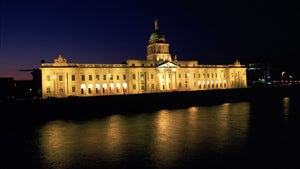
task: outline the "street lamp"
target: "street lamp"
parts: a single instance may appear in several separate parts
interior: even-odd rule
[[[283,79],[285,72],[281,72],[282,80],[282,84],[284,81],[283,82],[284,77]]]

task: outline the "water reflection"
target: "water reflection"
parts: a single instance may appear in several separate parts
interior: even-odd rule
[[[72,147],[78,141],[74,139],[78,133],[79,129],[80,130],[79,126],[73,123],[66,122],[60,121],[53,121],[48,124],[41,130],[42,134],[40,134],[40,147],[42,155],[41,155],[45,161],[44,162],[45,165],[48,165],[55,166],[55,168],[64,168],[68,167],[69,164],[73,163],[74,156],[76,156],[77,152],[76,148],[69,148]]]
[[[157,112],[128,115],[115,115],[104,118],[87,121],[51,121],[42,126],[39,131],[38,142],[43,168],[57,168],[61,169],[72,168],[102,168],[124,167],[124,163],[129,168],[135,167],[152,168],[173,168],[176,166],[184,165],[194,158],[204,161],[208,153],[222,154],[229,151],[238,151],[244,143],[248,130],[249,112],[250,108],[249,102],[242,102],[240,103],[228,103],[220,105],[208,107],[191,107],[187,109],[169,110],[161,110]]]
[[[290,98],[288,97],[284,97],[283,100],[283,113],[286,120],[289,116],[290,106],[289,108],[290,104]]]

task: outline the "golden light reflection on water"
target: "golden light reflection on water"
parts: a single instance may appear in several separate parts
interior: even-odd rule
[[[288,97],[284,97],[283,100],[283,112],[285,119],[287,119],[289,115],[290,109],[289,105],[290,107],[290,98]]]
[[[190,156],[200,151],[212,151],[218,154],[222,154],[228,147],[232,147],[243,142],[247,132],[248,127],[249,103],[231,103],[208,107],[191,107],[187,109],[167,110],[162,110],[148,114],[120,115],[111,116],[104,118],[81,122],[59,121],[53,121],[46,124],[39,130],[39,146],[44,165],[49,166],[49,168],[68,168],[82,164],[94,165],[101,167],[103,164],[108,165],[116,165],[137,156],[151,164],[159,168],[163,167],[172,168],[181,160],[186,156]]]
[[[74,144],[73,141],[73,136],[77,134],[79,128],[78,127],[80,126],[75,125],[72,123],[68,123],[61,121],[54,121],[50,123],[49,123],[47,127],[43,129],[42,130],[43,134],[41,136],[39,141],[40,143],[40,147],[42,155],[46,161],[45,162],[46,165],[50,164],[57,167],[58,168],[65,168],[69,166],[67,165],[73,163],[74,155],[76,155],[77,150],[75,149],[67,148]]]
[[[101,157],[101,160],[117,159],[121,157],[122,149],[123,144],[121,144],[121,140],[123,140],[121,131],[122,127],[119,126],[121,120],[119,116],[112,116],[103,121],[90,121],[86,123],[80,123],[60,121],[54,121],[47,124],[40,129],[40,135],[39,140],[40,146],[40,150],[45,160],[44,164],[48,166],[52,166],[55,168],[68,168],[70,164],[74,164],[78,163],[78,160],[83,160],[93,162]]]
[[[125,145],[124,146],[123,142],[125,139],[123,132],[124,133],[122,125],[123,120],[120,115],[116,115],[108,118],[107,123],[103,132],[96,134],[99,136],[103,135],[104,136],[102,144],[104,146],[103,149],[107,151],[105,151],[105,156],[103,157],[107,157],[109,159],[118,159],[122,157],[122,152]],[[101,152],[103,151],[99,151],[97,152]]]
[[[162,110],[157,113],[156,118],[154,121],[155,130],[154,137],[154,142],[151,155],[152,155],[153,162],[154,160],[158,166],[162,165],[166,165],[168,166],[174,164],[175,160],[179,160],[176,158],[179,156],[179,152],[178,148],[180,148],[181,147],[177,144],[182,144],[182,140],[180,140],[178,135],[181,131],[180,132],[180,128],[176,128],[180,125],[180,121],[177,121],[177,119],[173,117],[177,114],[168,110]]]

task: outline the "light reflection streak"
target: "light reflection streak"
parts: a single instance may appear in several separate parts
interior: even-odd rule
[[[104,137],[104,141],[103,143],[104,147],[103,147],[106,151],[104,152],[107,152],[105,157],[106,157],[109,159],[118,159],[122,157],[122,152],[124,144],[123,143],[124,136],[124,132],[121,130],[125,128],[123,127],[122,126],[122,119],[120,115],[116,115],[109,117],[107,122],[107,126],[105,127],[105,131],[102,133]]]
[[[165,165],[169,166],[173,164],[177,159],[178,155],[178,147],[180,147],[176,144],[181,144],[176,135],[178,131],[174,125],[175,124],[177,123],[173,117],[175,113],[173,112],[169,112],[169,110],[162,110],[157,113],[156,119],[153,121],[155,126],[154,141],[153,147],[151,155],[152,155],[152,160],[156,162],[158,166]]]
[[[288,97],[284,97],[283,100],[283,113],[286,120],[289,116],[290,108],[290,106],[289,108],[290,104],[290,98]]]
[[[66,123],[62,121],[54,121],[50,123],[47,126],[42,129],[43,135],[41,135],[40,140],[40,146],[41,152],[45,158],[44,164],[46,165],[50,165],[55,166],[58,168],[64,168],[68,167],[68,164],[72,164],[76,154],[76,150],[74,149],[69,149],[72,144],[72,139],[77,130],[78,129],[76,125],[68,123],[67,127],[66,128]],[[64,133],[68,133],[67,135]]]

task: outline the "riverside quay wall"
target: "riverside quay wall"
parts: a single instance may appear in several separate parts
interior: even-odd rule
[[[87,97],[54,98],[31,100],[33,99],[21,100],[5,100],[0,102],[0,105],[2,109],[3,115],[10,115],[14,118],[27,119],[27,118],[32,119],[61,118],[89,118],[97,116],[102,116],[116,114],[144,113],[164,109],[171,109],[186,108],[196,106],[206,106],[220,104],[247,101],[253,101],[264,103],[270,103],[276,99],[280,99],[284,97],[292,97],[299,98],[300,86],[281,86],[273,87],[268,87],[246,88],[198,91],[170,92],[160,93],[142,94],[114,95]]]

